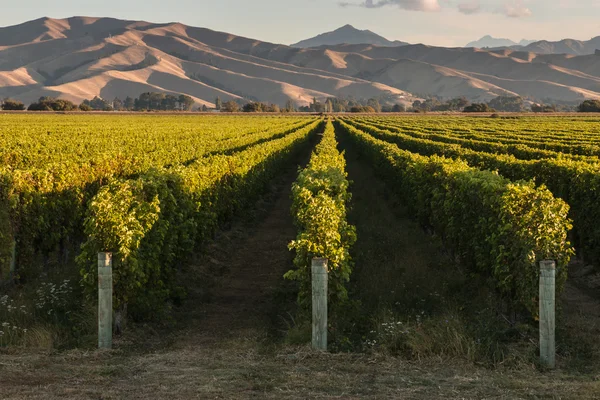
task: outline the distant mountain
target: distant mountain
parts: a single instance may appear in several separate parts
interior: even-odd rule
[[[444,98],[463,96],[474,102],[486,101],[500,95],[519,95],[532,100],[578,102],[584,99],[600,99],[600,55],[540,54],[554,52],[591,52],[600,38],[587,41],[536,42],[527,46],[528,51],[505,48],[498,49],[448,48],[422,45],[384,46],[372,44],[343,44],[306,48],[297,48],[176,23],[155,23],[104,18],[76,17],[64,19],[44,18],[11,27],[0,28],[0,98],[11,97],[29,103],[43,96],[55,96],[77,102],[97,96],[107,99],[134,97],[149,91],[190,95],[200,105],[212,106],[216,98],[242,102],[257,100],[282,105],[291,100],[298,106],[308,104],[315,98],[322,102],[328,97],[367,99],[378,98],[382,103],[411,105],[413,101],[429,96]]]
[[[587,41],[583,41],[571,39],[566,39],[555,42],[545,41],[545,40],[532,43],[520,49],[523,51],[533,52],[539,54],[559,54],[582,55],[588,55],[595,54],[596,50],[600,50],[600,35]]]
[[[531,40],[523,39],[517,44],[520,46],[527,46],[538,41],[539,40]]]
[[[572,39],[565,39],[558,41],[552,41],[542,40],[540,41],[524,39],[517,43],[509,39],[501,39],[492,37],[488,35],[476,41],[468,43],[465,47],[469,48],[473,47],[482,49],[485,48],[493,50],[508,49],[516,51],[529,52],[539,54],[557,54],[580,55],[590,55],[595,54],[597,50],[600,50],[600,36],[591,39],[587,41],[576,40]]]
[[[213,106],[215,99],[244,101],[258,100],[282,105],[292,99],[298,106],[309,104],[315,97],[321,101],[328,97],[385,98],[391,103],[409,103],[414,100],[410,94],[396,88],[347,75],[335,69],[326,70],[332,59],[324,57],[325,52],[300,49],[246,38],[226,33],[174,23],[157,24],[139,21],[127,21],[109,18],[74,17],[65,19],[43,18],[10,27],[0,27],[0,98],[12,97],[29,103],[43,96],[54,96],[77,102],[97,96],[111,100],[115,98],[136,97],[145,92],[162,92],[176,95],[185,94],[191,96],[198,105]],[[308,66],[314,58],[323,68]]]
[[[324,33],[312,38],[301,41],[291,45],[292,47],[303,48],[317,47],[327,45],[327,46],[345,44],[366,44],[391,47],[403,46],[409,44],[401,41],[391,41],[369,30],[359,30],[350,25],[346,25],[331,32]]]
[[[512,40],[503,38],[495,38],[489,35],[487,35],[478,40],[469,43],[464,47],[471,48],[469,47],[482,48],[498,48],[505,47],[522,46],[526,46],[537,41],[531,40],[523,39],[518,43]]]

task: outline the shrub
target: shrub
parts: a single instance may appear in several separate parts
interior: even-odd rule
[[[578,106],[578,112],[600,112],[600,100],[586,100]]]
[[[464,108],[463,112],[468,112],[466,113],[475,112],[494,112],[495,110],[485,103],[474,103]]]
[[[5,110],[20,111],[25,110],[25,106],[22,102],[15,100],[9,99],[5,99],[2,105],[2,109]]]
[[[38,102],[31,104],[28,108],[28,110],[33,111],[72,111],[77,109],[78,107],[73,103],[71,101],[49,97],[41,97]]]

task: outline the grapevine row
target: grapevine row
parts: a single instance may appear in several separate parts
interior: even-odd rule
[[[516,305],[524,306],[533,316],[537,315],[537,298],[539,269],[537,263],[545,258],[557,260],[557,291],[561,290],[566,280],[568,263],[573,251],[566,237],[571,225],[567,217],[569,206],[563,201],[554,197],[551,192],[543,187],[536,188],[532,182],[513,182],[492,172],[469,167],[466,162],[435,156],[428,157],[404,150],[393,144],[376,138],[342,121],[338,121],[337,126],[374,165],[390,184],[397,195],[410,205],[422,224],[432,227],[467,268],[485,278],[490,278],[499,294]]]
[[[61,164],[80,165],[117,156],[135,158],[140,163],[152,166],[182,163],[205,154],[228,150],[263,137],[311,122],[312,118],[277,119],[273,118],[218,118],[212,117],[200,118],[180,117],[176,120],[172,117],[136,116],[47,116],[38,123],[39,116],[31,116],[31,120],[21,120],[22,116],[10,115],[0,118],[0,164],[3,168],[12,170],[49,169]]]
[[[345,284],[349,279],[352,268],[352,262],[349,251],[356,239],[355,228],[347,222],[346,215],[350,194],[348,190],[349,184],[345,170],[346,162],[343,154],[338,151],[334,128],[332,123],[328,121],[321,141],[312,156],[307,167],[300,172],[292,188],[293,207],[292,211],[298,231],[297,238],[289,244],[290,249],[295,250],[294,269],[289,271],[285,276],[300,282],[300,288],[298,299],[300,305],[307,307],[311,305],[311,261],[313,257],[327,258],[329,273],[329,304],[334,307],[343,303],[347,298]]]
[[[372,121],[366,121],[366,123],[355,122],[361,124],[361,127],[372,126],[377,128],[391,131],[421,139],[427,139],[450,144],[457,144],[463,147],[478,151],[500,154],[510,154],[520,159],[527,160],[546,158],[566,158],[593,163],[599,163],[600,146],[574,146],[566,145],[556,146],[556,150],[539,149],[531,146],[531,144],[499,142],[499,139],[490,139],[490,141],[465,137],[456,137],[441,133],[422,133],[417,131],[402,129],[392,124],[384,124]]]
[[[82,270],[83,280],[91,295],[97,287],[97,276],[94,262],[98,252],[112,252],[115,268],[113,274],[115,307],[140,316],[161,308],[167,299],[179,296],[181,291],[176,284],[175,275],[184,261],[214,233],[215,229],[251,204],[293,155],[306,146],[312,133],[323,123],[318,120],[286,136],[257,145],[232,155],[219,155],[199,160],[190,165],[167,169],[154,169],[132,179],[117,179],[102,187],[89,204],[84,225],[86,238],[77,261]]]
[[[542,145],[546,143],[583,144],[598,145],[600,141],[600,130],[597,124],[599,119],[578,117],[572,118],[548,118],[506,117],[498,119],[465,117],[445,117],[409,118],[400,119],[382,117],[369,119],[391,124],[406,130],[416,130],[423,133],[434,133],[455,136],[475,135],[483,137],[502,139],[502,138],[520,140],[543,141]]]
[[[474,167],[490,170],[497,171],[503,176],[512,180],[534,180],[539,184],[545,184],[556,197],[563,199],[569,204],[571,212],[570,216],[574,222],[575,244],[580,254],[590,261],[595,262],[600,261],[600,205],[598,201],[600,197],[600,166],[578,161],[563,159],[520,160],[512,156],[479,152],[453,145],[393,133],[375,128],[370,128],[367,132],[377,138],[396,144],[403,149],[428,156],[437,155],[464,160]]]
[[[181,172],[200,164],[216,162],[229,159],[216,151],[211,157],[201,157],[205,149],[201,147],[196,150],[200,157],[195,157],[184,165],[175,163],[167,168],[161,168],[169,162],[168,154],[161,158],[161,162],[152,161],[150,157],[143,161],[135,154],[131,156],[112,153],[91,162],[80,163],[76,162],[54,163],[41,168],[12,170],[5,166],[0,168],[0,280],[7,278],[11,264],[17,267],[17,274],[24,279],[37,276],[42,265],[48,272],[50,267],[63,265],[79,251],[80,239],[83,235],[83,220],[90,201],[104,185],[117,178],[134,177],[162,169],[161,176],[169,174],[174,176]],[[227,135],[225,140],[212,139],[216,150],[222,143],[225,149],[252,149],[252,146],[267,144],[269,139],[285,138],[293,132],[310,130],[319,123],[314,119],[292,119],[287,127],[281,127],[277,122],[274,128],[264,125],[254,134],[241,135],[238,139]],[[176,160],[178,154],[175,150],[170,156],[170,160]],[[235,123],[239,133],[245,126]],[[12,249],[15,242],[17,251],[13,254]]]

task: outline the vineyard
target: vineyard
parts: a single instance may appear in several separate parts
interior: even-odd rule
[[[28,330],[36,329],[35,323],[57,324],[75,340],[75,347],[89,347],[90,328],[80,328],[97,301],[98,283],[97,257],[100,252],[113,253],[113,309],[119,334],[122,319],[151,323],[184,312],[188,347],[203,347],[208,334],[217,348],[224,338],[272,323],[279,341],[287,345],[307,342],[311,302],[311,261],[316,258],[328,259],[329,350],[361,354],[379,350],[403,358],[465,359],[478,365],[498,365],[524,359],[524,365],[535,364],[540,295],[540,262],[551,259],[556,265],[556,297],[559,311],[559,367],[581,361],[576,354],[600,355],[600,350],[580,338],[581,322],[567,312],[575,306],[562,297],[578,292],[569,273],[581,265],[595,278],[600,259],[600,118],[582,117],[342,116],[44,115],[0,115],[0,321],[16,327],[13,331],[0,327],[0,347],[28,346]],[[597,305],[595,287],[580,295]]]
[[[322,121],[312,118],[221,118],[127,117],[68,117],[50,116],[28,120],[25,130],[20,117],[3,119],[1,131],[3,165],[0,171],[2,215],[0,229],[2,282],[9,280],[28,282],[41,274],[51,276],[70,264],[81,270],[83,281],[94,292],[97,276],[86,269],[94,269],[94,261],[100,251],[116,253],[115,299],[117,310],[128,304],[130,313],[150,313],[167,299],[179,295],[173,277],[179,266],[214,233],[215,229],[238,213],[262,191],[279,168],[294,153],[306,145],[311,133],[316,131]]]

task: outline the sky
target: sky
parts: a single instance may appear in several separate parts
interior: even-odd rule
[[[77,0],[61,0],[55,3],[44,0],[31,0],[2,6],[0,12],[0,26],[8,26],[43,17],[62,18],[76,16],[110,17],[153,22],[180,22],[188,25],[208,28],[275,43],[289,44],[350,24],[359,29],[369,29],[391,40],[451,47],[460,46],[486,35],[518,41],[522,39],[557,40],[568,38],[587,40],[600,34],[600,0],[303,0],[255,0],[251,2],[244,0],[132,0],[93,2]]]

